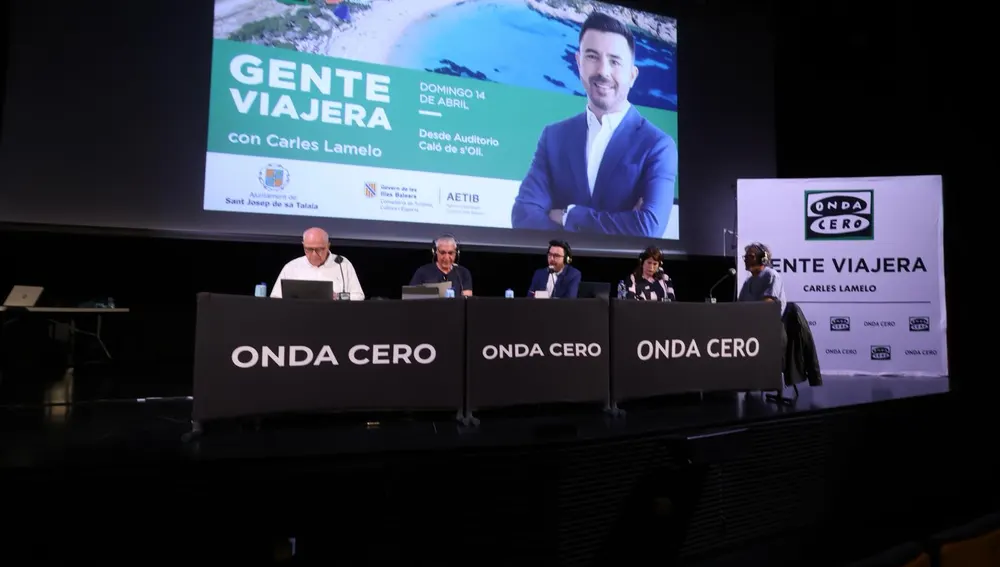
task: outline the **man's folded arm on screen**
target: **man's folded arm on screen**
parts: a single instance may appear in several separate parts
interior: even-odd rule
[[[541,135],[531,164],[528,172],[521,184],[511,212],[511,220],[513,228],[549,230],[560,230],[560,226],[549,218],[549,212],[552,207],[551,189],[549,179],[549,163],[546,140],[549,128],[545,128]]]
[[[565,229],[573,231],[661,238],[666,229],[673,206],[674,190],[677,168],[677,151],[673,140],[665,135],[656,144],[645,159],[644,172],[638,183],[642,188],[640,196],[632,210],[616,212],[605,212],[582,206],[575,206],[567,213]]]

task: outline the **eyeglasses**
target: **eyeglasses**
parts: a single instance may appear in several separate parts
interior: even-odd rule
[[[308,253],[319,254],[323,252],[324,251],[328,250],[328,247],[304,247],[305,252]]]
[[[555,259],[564,257],[565,256],[561,254],[557,254],[549,253],[546,255],[550,258],[555,258]]]

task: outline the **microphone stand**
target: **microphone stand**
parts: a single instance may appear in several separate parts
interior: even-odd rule
[[[720,284],[727,278],[735,275],[736,271],[735,269],[731,268],[726,274],[711,286],[708,296],[709,297],[705,300],[709,303],[716,303],[715,299],[713,295],[714,289]]]
[[[735,241],[732,247],[734,262],[734,267],[738,270],[737,259],[738,237],[737,231],[738,229],[738,189],[737,184],[732,184],[731,189],[733,193],[734,215],[733,226],[731,233],[734,237]],[[733,298],[733,302],[738,301],[738,278],[734,278]]]
[[[346,294],[346,299],[350,299],[350,294],[347,289],[348,284],[345,273],[343,265],[344,257],[337,254],[334,261],[339,266],[342,277],[342,292],[338,295],[338,299],[344,299],[344,294]]]

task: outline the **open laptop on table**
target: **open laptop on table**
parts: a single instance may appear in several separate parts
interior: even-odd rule
[[[446,291],[452,287],[452,282],[448,281],[447,282],[433,283],[412,286],[408,285],[402,287],[402,299],[406,300],[417,299],[427,299],[445,297]]]
[[[15,285],[12,288],[3,305],[5,307],[26,308],[35,307],[44,289],[45,288],[34,286],[27,286]]]
[[[281,279],[282,298],[297,299],[328,300],[333,300],[333,285],[331,281],[298,280],[290,279]]]

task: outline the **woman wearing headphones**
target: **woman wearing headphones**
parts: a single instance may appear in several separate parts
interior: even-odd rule
[[[631,299],[655,301],[672,301],[676,300],[672,282],[662,269],[663,255],[658,248],[650,246],[639,255],[639,264],[629,277],[626,293],[626,298]]]

